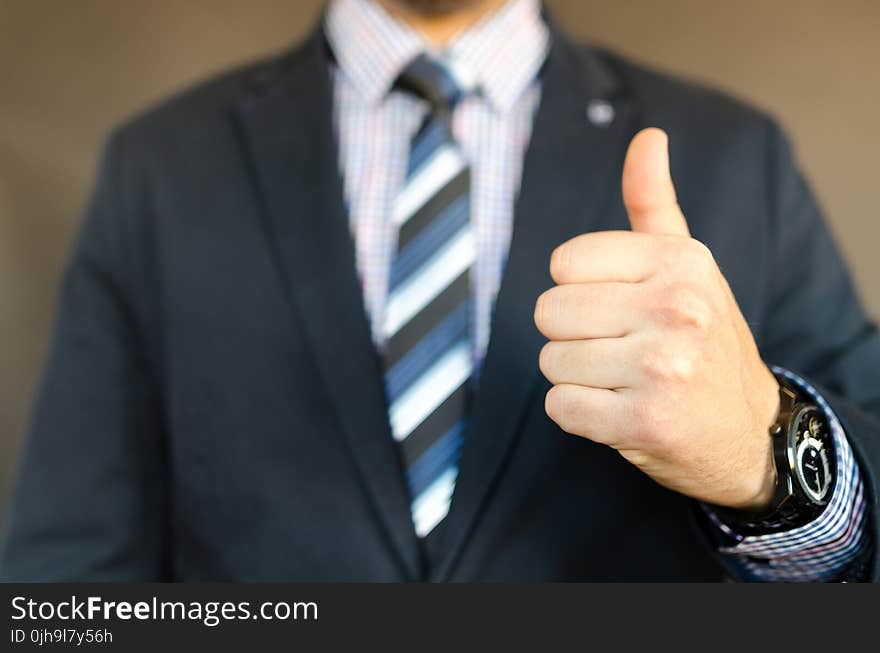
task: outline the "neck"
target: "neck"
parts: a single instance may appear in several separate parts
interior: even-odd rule
[[[505,4],[508,0],[474,0],[454,2],[448,2],[446,7],[441,6],[445,3],[437,3],[438,7],[429,9],[418,7],[419,3],[407,2],[407,0],[376,0],[388,13],[405,22],[431,44],[440,47],[446,45],[456,34],[472,25],[486,15],[493,12]]]

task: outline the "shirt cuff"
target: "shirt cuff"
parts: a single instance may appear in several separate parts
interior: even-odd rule
[[[808,524],[785,531],[762,535],[742,536],[729,527],[707,506],[702,506],[713,525],[723,533],[728,544],[720,546],[719,550],[744,580],[762,581],[812,582],[833,581],[843,578],[847,570],[854,565],[868,545],[868,535],[866,525],[865,499],[861,474],[840,422],[828,404],[815,388],[798,376],[782,368],[774,367],[772,371],[788,380],[811,397],[826,415],[832,434],[836,461],[837,479],[831,499],[822,513]]]

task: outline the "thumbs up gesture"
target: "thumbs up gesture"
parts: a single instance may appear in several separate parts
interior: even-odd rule
[[[553,385],[545,400],[546,413],[565,431],[611,447],[659,483],[693,498],[733,508],[759,509],[771,499],[776,478],[769,430],[778,410],[778,385],[762,359],[729,287],[707,247],[690,237],[686,219],[678,204],[670,172],[666,134],[657,128],[638,132],[629,146],[623,170],[623,197],[633,231],[587,233],[562,244],[551,254],[550,271],[557,285],[539,297],[535,311],[536,326],[549,340],[540,354],[540,369]]]

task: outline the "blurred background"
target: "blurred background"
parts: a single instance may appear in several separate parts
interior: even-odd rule
[[[58,281],[92,180],[99,147],[108,129],[149,104],[227,66],[285,49],[310,29],[324,2],[315,0],[0,0],[0,411],[0,529],[32,395],[47,345]],[[622,0],[618,1],[548,0],[547,4],[565,30],[643,61],[726,90],[774,113],[789,129],[802,162],[854,272],[866,304],[875,317],[880,314],[880,224],[877,217],[880,87],[880,4],[875,0],[741,0],[736,3],[700,0]]]

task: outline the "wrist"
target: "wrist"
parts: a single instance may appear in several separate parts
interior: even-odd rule
[[[730,507],[752,514],[764,512],[769,508],[776,494],[776,488],[778,481],[778,475],[775,464],[772,443],[769,437],[766,437],[767,443],[766,462],[758,471],[758,479],[757,488],[746,501],[739,505]]]
[[[816,404],[798,388],[780,379],[778,383],[779,401],[778,413],[767,434],[773,448],[773,466],[776,473],[771,500],[764,502],[758,491],[751,506],[718,506],[714,511],[726,524],[740,534],[760,534],[795,528],[803,525],[821,514],[832,491],[836,475],[832,453],[833,444],[826,416]]]
[[[756,447],[758,451],[757,462],[754,466],[754,475],[749,485],[744,492],[745,500],[729,507],[751,513],[761,512],[768,508],[774,497],[778,480],[771,429],[778,419],[780,411],[780,385],[774,374],[765,366],[760,377],[761,388],[753,405]]]

